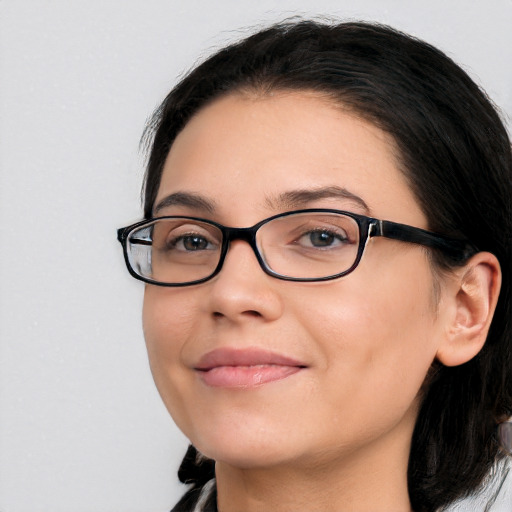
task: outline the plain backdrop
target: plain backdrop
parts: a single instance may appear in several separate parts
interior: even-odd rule
[[[426,1],[388,0],[249,0],[185,1],[171,0],[0,0],[0,338],[0,512],[168,512],[183,490],[177,483],[176,471],[187,444],[161,404],[150,375],[141,330],[142,285],[127,274],[115,230],[141,218],[139,191],[143,170],[137,145],[147,117],[183,72],[213,50],[259,26],[294,15],[321,15],[386,22],[431,42],[447,52],[479,82],[509,118],[512,113],[512,0],[430,0]],[[495,511],[512,511],[511,480],[507,481]],[[483,510],[483,504],[465,502],[458,510]]]

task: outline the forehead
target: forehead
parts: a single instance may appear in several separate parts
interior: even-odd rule
[[[383,215],[393,220],[412,222],[415,218],[402,218],[398,207],[411,210],[417,221],[424,221],[415,199],[398,167],[394,144],[392,138],[375,126],[314,93],[280,92],[272,95],[256,96],[233,94],[216,100],[201,110],[190,120],[176,139],[166,160],[156,204],[168,195],[180,192],[191,192],[208,198],[224,214],[231,210],[238,215],[262,215],[275,205],[273,199],[291,191],[333,188],[343,189],[362,198],[374,216]]]

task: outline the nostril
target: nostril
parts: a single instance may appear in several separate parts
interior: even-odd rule
[[[263,316],[261,313],[255,310],[245,310],[247,311],[242,311],[241,315],[258,318]],[[223,313],[215,311],[214,313],[213,311],[213,317],[216,318],[222,318],[226,316]]]
[[[258,317],[262,317],[262,314],[259,312],[255,310],[248,310],[241,313],[247,316]]]

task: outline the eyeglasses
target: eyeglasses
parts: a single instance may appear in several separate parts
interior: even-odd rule
[[[206,219],[183,216],[168,216],[146,220],[118,230],[118,240],[122,244],[127,268],[132,276],[147,283],[163,286],[183,286],[199,284],[212,278],[220,272],[231,242],[237,240],[245,241],[251,246],[262,269],[269,275],[283,280],[309,282],[332,280],[347,275],[358,266],[369,239],[378,236],[421,245],[442,251],[455,262],[462,262],[476,252],[474,246],[464,240],[456,240],[415,227],[376,219],[346,211],[327,209],[308,209],[282,213],[263,220],[249,228],[237,228],[227,227]]]

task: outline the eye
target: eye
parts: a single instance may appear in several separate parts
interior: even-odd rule
[[[158,220],[153,224],[152,237],[152,244],[153,250],[175,257],[193,254],[205,254],[209,251],[219,251],[222,244],[222,234],[215,226],[205,223],[198,222],[193,219],[181,218],[163,218]]]
[[[340,246],[348,241],[348,240],[345,234],[341,232],[324,229],[317,229],[304,233],[296,242],[304,247],[319,248],[327,248]]]
[[[202,235],[190,233],[191,234],[183,234],[172,238],[168,240],[167,245],[169,249],[181,251],[198,251],[211,250],[216,248],[214,244]]]

